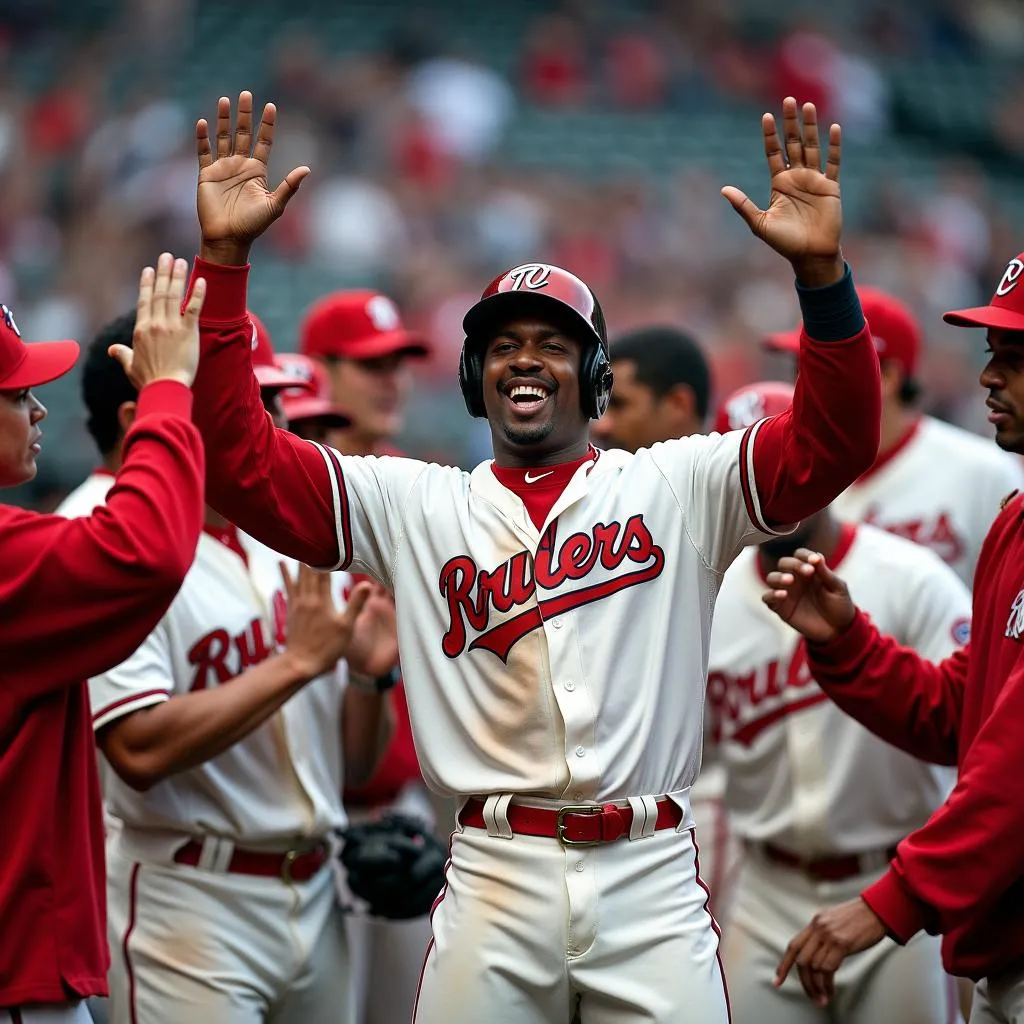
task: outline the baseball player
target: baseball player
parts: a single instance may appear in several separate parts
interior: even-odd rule
[[[837,499],[832,509],[841,519],[870,523],[933,549],[971,586],[980,548],[1002,497],[1024,486],[1024,469],[1019,458],[998,450],[971,432],[919,412],[917,406],[920,390],[916,377],[922,342],[921,327],[911,310],[893,296],[876,288],[860,287],[858,293],[880,357],[883,391],[880,451],[873,466]],[[800,332],[768,336],[767,348],[797,353]]]
[[[768,212],[731,187],[724,194],[758,234],[794,265],[806,332],[794,411],[738,433],[675,440],[638,453],[598,452],[589,445],[589,421],[603,413],[612,386],[601,306],[585,283],[562,269],[538,262],[500,274],[468,313],[460,376],[469,412],[488,419],[496,458],[470,472],[403,459],[344,456],[273,429],[262,412],[249,364],[244,312],[249,246],[281,212],[308,170],[297,169],[272,193],[265,184],[275,111],[269,104],[257,130],[252,121],[252,96],[243,92],[234,132],[228,100],[219,101],[215,157],[206,121],[197,123],[202,270],[212,272],[197,404],[211,461],[209,499],[252,534],[310,564],[367,571],[394,592],[413,731],[425,779],[434,790],[461,803],[446,887],[435,908],[416,1010],[417,1024],[568,1022],[578,1003],[584,1024],[633,1020],[725,1022],[728,1013],[714,927],[698,872],[688,794],[699,766],[707,641],[720,576],[744,544],[757,542],[824,506],[873,461],[879,417],[878,364],[839,245],[839,128],[830,130],[827,169],[822,173],[815,109],[786,99],[781,140],[771,114],[762,122],[773,192]]]
[[[955,991],[942,969],[938,938],[921,933],[903,947],[888,941],[844,967],[836,977],[834,1010],[822,1010],[806,1000],[795,978],[778,990],[772,986],[775,969],[793,933],[818,910],[850,899],[881,876],[899,840],[926,822],[954,783],[951,769],[923,763],[880,740],[828,701],[807,670],[806,643],[763,604],[764,575],[799,547],[811,547],[841,569],[877,629],[930,658],[944,658],[968,640],[971,595],[953,570],[931,551],[868,525],[841,524],[827,509],[804,521],[796,532],[742,552],[725,575],[715,610],[708,667],[707,730],[726,770],[725,802],[747,852],[724,935],[723,951],[735,1024],[794,1024],[839,1021],[849,1024],[947,1024],[955,1010]],[[777,415],[790,406],[792,386],[769,382],[741,388],[722,404],[714,429],[744,429],[765,415]]]
[[[370,587],[355,588],[345,613],[337,612],[329,577],[289,566],[209,509],[193,565],[167,614],[127,661],[89,681],[93,726],[107,767],[104,784],[107,810],[117,823],[108,836],[112,1023],[206,1021],[225,1022],[349,1020],[344,927],[329,866],[332,833],[346,824],[340,798],[343,771],[368,775],[387,737],[388,718],[381,696],[347,689],[335,666],[346,651],[381,674],[396,661],[391,603],[381,596],[360,616]],[[112,342],[130,347],[135,318],[128,315],[107,326],[93,346],[82,378],[90,425],[108,470],[117,471],[125,425],[134,416],[136,395],[111,374],[101,355]],[[249,316],[254,371],[267,404],[292,379],[275,367],[267,333]],[[66,513],[103,500],[111,477],[98,473],[69,498]]]
[[[206,285],[196,281],[185,314],[180,313],[188,264],[166,260],[157,273],[146,267],[140,281],[135,352],[117,352],[139,391],[135,420],[125,437],[123,464],[111,483],[109,507],[75,522],[11,507],[1,507],[0,646],[4,660],[0,705],[0,804],[4,814],[3,869],[0,875],[0,1020],[5,1024],[86,1024],[91,1019],[83,999],[108,991],[102,818],[85,679],[118,663],[138,645],[168,607],[185,576],[201,527],[203,454],[199,436],[190,421],[191,385],[198,359],[198,316]],[[0,486],[13,487],[34,478],[46,411],[32,390],[65,374],[76,361],[79,346],[71,341],[24,344],[10,309],[0,305]]]
[[[603,447],[633,452],[663,441],[704,432],[711,387],[711,373],[703,351],[694,339],[673,327],[655,326],[624,334],[612,342],[610,352],[614,383],[607,410],[592,426],[592,438]],[[732,881],[738,868],[740,851],[732,835],[722,798],[725,784],[724,767],[715,761],[716,750],[705,746],[699,776],[690,793],[700,851],[701,875],[710,890],[714,914],[719,923],[726,919]]]
[[[948,972],[977,980],[971,1024],[1021,1024],[1024,1020],[1024,887],[1019,850],[1024,817],[1017,784],[1024,769],[1018,726],[1024,711],[1024,592],[1023,499],[1019,494],[1003,504],[984,542],[975,575],[972,642],[937,664],[883,636],[852,601],[848,589],[819,553],[800,548],[768,576],[767,604],[807,638],[808,668],[830,698],[880,737],[920,758],[958,767],[958,781],[945,803],[926,824],[901,841],[887,871],[856,898],[819,913],[790,943],[777,973],[780,985],[795,964],[806,992],[823,1006],[833,998],[835,972],[849,955],[871,948],[888,934],[904,944],[922,930],[943,936],[943,959]],[[1024,289],[1019,287],[1024,267],[1024,252],[1009,263],[989,305],[945,314],[954,325],[986,328],[989,358],[980,376],[999,448],[1024,454]]]

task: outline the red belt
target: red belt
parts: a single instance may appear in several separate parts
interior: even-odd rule
[[[327,845],[321,842],[306,849],[293,849],[283,853],[275,853],[235,848],[227,867],[227,872],[267,877],[278,877],[287,882],[304,882],[314,877],[328,861],[329,853]],[[202,843],[192,840],[176,851],[173,858],[175,863],[198,866],[203,848]]]
[[[863,854],[851,854],[809,859],[770,843],[754,843],[753,846],[770,862],[802,872],[815,881],[838,882],[862,875],[885,865],[896,856],[896,846]]]
[[[505,812],[509,826],[514,834],[556,838],[565,846],[589,846],[610,842],[629,835],[634,817],[632,807],[619,807],[613,804],[597,805],[567,805],[558,810],[510,803]],[[654,830],[677,828],[683,817],[681,807],[668,798],[662,798],[657,801],[658,812]],[[459,816],[460,824],[467,827],[487,828],[483,814],[484,802],[476,798],[469,798]]]

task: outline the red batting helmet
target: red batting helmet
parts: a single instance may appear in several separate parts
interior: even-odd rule
[[[755,383],[739,388],[730,394],[721,404],[716,415],[713,428],[715,432],[723,433],[733,430],[743,429],[766,417],[776,415],[787,410],[792,404],[794,389],[792,385],[781,382],[769,381]]]
[[[315,359],[296,353],[282,353],[275,357],[276,366],[291,379],[294,385],[284,388],[281,393],[281,403],[285,416],[290,423],[311,419],[323,420],[328,426],[339,428],[351,426],[351,418],[332,400],[329,382],[325,371]]]
[[[484,290],[481,299],[466,313],[463,324],[466,336],[460,361],[460,383],[469,413],[476,417],[485,417],[482,383],[483,348],[495,332],[513,316],[534,313],[542,318],[556,316],[561,321],[568,321],[586,345],[581,366],[580,387],[583,412],[591,418],[600,418],[607,406],[612,384],[606,325],[599,302],[589,286],[566,270],[548,264],[530,263],[511,268],[494,279]]]

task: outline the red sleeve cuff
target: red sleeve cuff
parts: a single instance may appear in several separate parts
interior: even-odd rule
[[[207,291],[200,319],[201,324],[223,324],[236,323],[247,318],[247,286],[249,266],[226,266],[209,263],[196,256],[191,279],[202,277],[207,281]]]
[[[177,416],[187,420],[191,420],[193,397],[191,390],[180,381],[165,379],[156,381],[143,388],[138,397],[136,413],[136,421],[148,415],[159,414]]]
[[[918,932],[926,927],[930,917],[927,907],[909,893],[895,872],[891,868],[879,880],[862,892],[862,898],[881,920],[891,934],[899,943],[904,944]]]
[[[858,609],[854,620],[846,630],[833,640],[825,643],[808,642],[807,649],[809,659],[815,663],[827,666],[831,669],[840,669],[855,662],[867,647],[871,645],[877,636],[877,631],[865,613]]]

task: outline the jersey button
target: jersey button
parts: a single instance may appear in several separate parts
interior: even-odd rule
[[[563,622],[561,618],[555,618],[550,621],[552,626],[556,630],[562,628]]]
[[[575,683],[571,680],[567,680],[564,684],[564,689],[570,692],[574,691],[575,687]]]
[[[575,869],[578,872],[583,872],[585,867],[583,860],[576,862]]]
[[[581,758],[585,756],[586,751],[583,746],[578,746],[575,751],[576,756]]]

